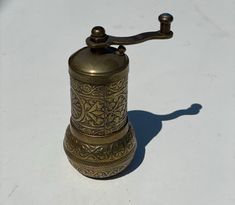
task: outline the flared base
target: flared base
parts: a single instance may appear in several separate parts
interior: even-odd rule
[[[67,128],[64,140],[64,149],[71,164],[75,168],[81,173],[86,176],[93,178],[107,178],[115,175],[119,173],[125,169],[130,163],[134,156],[137,145],[134,131],[131,125],[127,124],[125,128],[117,133],[113,133],[113,134],[107,137],[98,138],[81,134],[75,131],[71,125]]]

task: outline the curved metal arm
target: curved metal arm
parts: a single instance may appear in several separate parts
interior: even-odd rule
[[[160,25],[160,29],[159,31],[147,32],[132,36],[126,37],[119,37],[107,35],[106,36],[104,28],[99,26],[94,27],[91,32],[91,36],[86,39],[86,42],[89,47],[93,48],[97,48],[106,47],[112,45],[128,45],[135,44],[154,39],[168,39],[172,37],[173,33],[170,29],[170,25],[173,20],[173,16],[169,14],[165,13],[159,16]]]

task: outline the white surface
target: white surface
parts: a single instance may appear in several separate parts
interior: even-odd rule
[[[234,24],[235,14],[235,1],[201,0],[156,1],[152,0],[138,1],[117,1],[101,0],[97,1],[59,0],[0,0],[0,9],[1,42],[0,87],[0,204],[62,204],[129,204],[140,205],[147,204],[170,205],[235,205],[235,56],[235,28]],[[176,34],[172,40],[162,41],[151,41],[143,44],[126,47],[130,60],[129,93],[128,110],[142,110],[158,114],[167,114],[180,109],[185,109],[194,103],[200,103],[203,107],[198,115],[183,116],[173,120],[163,122],[161,131],[145,148],[145,158],[138,168],[125,176],[111,180],[92,180],[81,175],[68,163],[62,147],[65,129],[69,121],[70,113],[69,78],[67,71],[67,58],[74,52],[85,45],[84,41],[93,26],[103,25],[109,35],[131,35],[160,28],[156,16],[163,12],[173,13],[175,19],[171,28]]]

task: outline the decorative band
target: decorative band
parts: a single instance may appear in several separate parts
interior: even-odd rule
[[[128,66],[123,69],[120,70],[123,70],[117,73],[109,73],[105,75],[99,75],[101,76],[95,75],[97,76],[91,75],[90,75],[83,73],[79,73],[75,72],[72,68],[69,67],[69,73],[71,77],[75,79],[85,83],[89,83],[99,85],[103,85],[105,84],[114,82],[123,78],[127,76],[129,71],[129,67]]]
[[[93,144],[100,144],[111,143],[120,139],[127,133],[130,125],[129,124],[127,120],[127,122],[123,128],[116,132],[114,132],[110,134],[105,136],[101,136],[89,135],[82,133],[77,130],[73,124],[73,123],[70,119],[70,130],[73,136],[75,136],[79,140],[86,143]]]

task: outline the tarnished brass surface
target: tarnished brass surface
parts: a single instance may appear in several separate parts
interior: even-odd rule
[[[69,66],[71,89],[71,114],[70,125],[67,129],[64,141],[64,148],[70,162],[78,171],[87,176],[95,178],[101,178],[113,176],[121,171],[128,166],[134,155],[136,148],[136,141],[134,131],[128,122],[127,115],[127,82],[129,61],[127,55],[117,53],[118,49],[110,47],[92,51],[87,46],[71,56],[69,60]]]
[[[86,39],[86,42],[89,47],[94,48],[99,48],[106,47],[112,45],[128,45],[140,43],[150,40],[157,39],[168,39],[172,37],[173,33],[170,29],[171,23],[173,20],[173,16],[167,13],[164,13],[159,16],[160,25],[160,29],[159,31],[147,32],[132,36],[124,37],[120,37],[112,36],[105,34],[105,31],[103,27],[97,26],[93,28],[91,32],[91,36]]]
[[[86,176],[94,178],[106,178],[117,174],[126,168],[133,158],[137,144],[134,131],[127,117],[127,89],[129,66],[129,59],[125,53],[126,49],[123,45],[126,45],[138,43],[153,39],[164,39],[171,38],[173,33],[170,29],[170,24],[174,18],[168,14],[162,14],[159,18],[161,25],[160,30],[155,32],[149,32],[127,37],[117,37],[106,35],[104,28],[97,26],[92,29],[91,36],[87,38],[86,42],[88,46],[79,50],[69,58],[69,69],[71,88],[70,86],[71,98],[71,115],[70,124],[67,128],[64,140],[64,149],[71,164],[80,172]],[[121,45],[117,48],[111,47],[110,45]]]
[[[128,124],[128,131],[118,139],[112,138],[112,141],[98,143],[99,139],[94,137],[90,137],[91,142],[88,143],[83,141],[82,140],[79,135],[75,136],[72,133],[69,126],[67,129],[64,141],[64,148],[71,164],[80,172],[84,175],[94,178],[103,178],[112,176],[118,173],[127,167],[134,155],[136,148],[136,141],[133,128]]]
[[[119,130],[126,124],[127,118],[126,111],[127,113],[127,79],[123,78],[117,81],[115,81],[106,85],[93,85],[82,82],[71,78],[71,91],[72,113],[71,121],[77,129],[79,131],[83,133],[88,135],[99,136],[105,136],[109,134]]]

